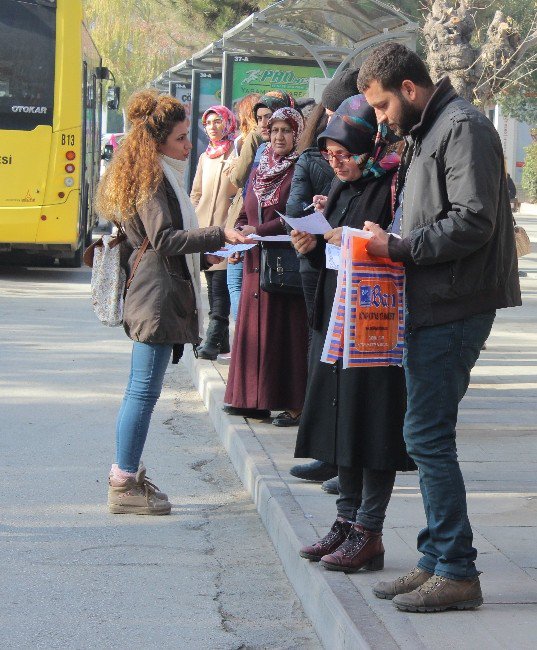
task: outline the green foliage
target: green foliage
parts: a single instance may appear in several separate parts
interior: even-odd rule
[[[220,38],[223,32],[237,24],[244,18],[259,9],[258,3],[240,0],[191,0],[188,2],[190,15],[201,19],[206,30],[213,34],[214,39]]]
[[[524,150],[526,151],[525,165],[523,169],[522,180],[522,187],[528,194],[531,202],[537,202],[537,142],[535,142]]]
[[[200,48],[212,39],[195,20],[186,16],[185,3],[174,0],[84,0],[85,20],[94,41],[103,58],[103,63],[110,68],[122,90],[122,104],[135,91],[144,87],[166,69],[185,58],[195,49]]]
[[[531,126],[537,125],[537,93],[533,93],[528,96],[521,92],[511,91],[497,99],[502,109],[502,112],[506,115],[514,118],[522,122],[526,122]]]

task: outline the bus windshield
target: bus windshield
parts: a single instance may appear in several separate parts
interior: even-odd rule
[[[0,129],[19,130],[32,130],[39,125],[52,125],[53,116],[55,55],[56,25],[55,0],[1,0],[0,5]]]

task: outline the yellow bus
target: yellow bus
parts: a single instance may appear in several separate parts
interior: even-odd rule
[[[57,257],[61,266],[80,266],[84,246],[91,241],[91,232],[97,221],[93,208],[93,198],[99,175],[100,155],[102,79],[108,77],[106,68],[102,67],[101,58],[83,23],[82,0],[0,0],[0,252],[28,253],[52,260]]]

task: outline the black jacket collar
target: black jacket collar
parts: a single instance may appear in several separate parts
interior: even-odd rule
[[[436,84],[436,89],[423,110],[420,122],[411,129],[409,134],[412,140],[422,137],[428,130],[437,116],[449,102],[458,97],[458,96],[451,83],[449,77],[445,77]]]

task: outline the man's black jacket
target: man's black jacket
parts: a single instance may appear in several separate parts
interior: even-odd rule
[[[406,291],[411,327],[442,324],[499,308],[521,305],[512,213],[510,206],[501,142],[492,123],[468,102],[457,95],[448,78],[443,78],[425,109],[420,122],[410,131],[399,175],[398,188],[404,186],[403,212],[401,222],[401,239],[391,236],[389,242],[389,252],[391,259],[404,262],[407,276]]]

